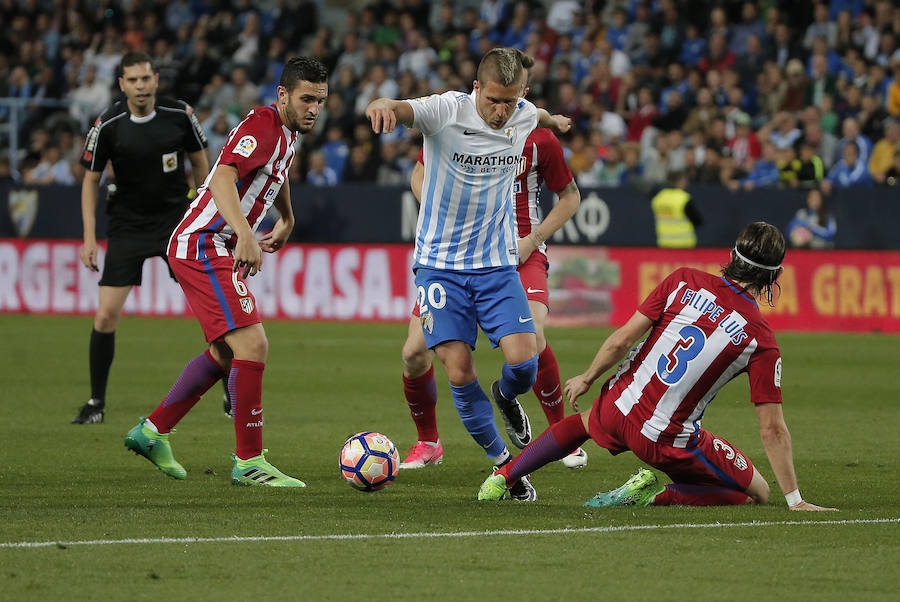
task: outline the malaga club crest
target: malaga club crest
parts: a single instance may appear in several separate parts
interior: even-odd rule
[[[515,143],[517,128],[514,126],[505,129],[504,131],[507,140],[510,145],[514,145]]]
[[[26,237],[30,232],[34,224],[38,210],[38,191],[31,189],[20,189],[18,190],[10,190],[8,198],[8,208],[12,223],[19,237]]]

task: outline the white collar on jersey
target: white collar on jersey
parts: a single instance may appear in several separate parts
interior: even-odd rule
[[[154,118],[156,114],[155,108],[151,113],[143,117],[139,117],[133,114],[130,114],[130,120],[135,123],[144,123],[148,122]]]

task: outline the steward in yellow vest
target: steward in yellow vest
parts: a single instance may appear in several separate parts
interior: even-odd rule
[[[696,236],[694,226],[702,224],[702,219],[697,211],[690,201],[690,194],[683,189],[686,184],[686,178],[683,173],[675,173],[670,176],[670,186],[661,190],[652,200],[651,204],[655,219],[658,246],[665,248],[691,248],[696,246]]]

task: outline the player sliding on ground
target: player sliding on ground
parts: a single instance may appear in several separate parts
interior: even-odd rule
[[[327,71],[318,60],[301,57],[289,60],[282,71],[275,104],[254,109],[230,134],[207,180],[169,239],[168,260],[203,330],[210,348],[189,362],[165,398],[147,419],[142,419],[125,437],[125,446],[148,459],[164,473],[176,479],[184,479],[187,471],[174,459],[168,439],[170,432],[210,387],[227,375],[236,437],[236,451],[233,457],[232,483],[236,485],[263,485],[277,487],[304,487],[305,483],[284,474],[266,460],[262,446],[263,412],[261,402],[263,373],[269,346],[254,297],[244,281],[262,268],[262,251],[273,253],[284,247],[294,226],[288,178],[298,134],[311,131],[327,96]],[[257,241],[254,233],[273,202],[281,216],[272,231]]]
[[[527,138],[513,188],[519,256],[518,274],[534,320],[538,353],[537,377],[532,388],[549,423],[554,424],[564,418],[563,394],[557,360],[543,332],[549,310],[548,261],[545,241],[576,213],[580,202],[580,192],[566,163],[559,140],[548,129],[540,128],[533,131]],[[404,394],[419,437],[400,465],[400,469],[415,469],[442,463],[443,449],[439,436],[436,417],[437,391],[433,367],[433,352],[426,345],[417,304],[413,309],[406,341],[402,349]],[[538,201],[544,182],[560,199],[542,222],[539,216]],[[424,177],[423,152],[419,157],[411,177],[411,188],[416,199],[420,200]],[[568,468],[581,468],[587,464],[587,453],[580,448],[561,460]],[[513,424],[506,422],[507,429],[514,429]]]
[[[537,127],[548,127],[563,133],[572,126],[568,117],[552,116],[523,98],[531,58],[512,48],[497,48],[486,53],[479,64],[472,94],[452,92],[411,100],[377,99],[365,109],[375,133],[391,132],[398,123],[419,129],[424,135],[425,174],[416,237],[414,264],[419,310],[427,347],[435,349],[447,372],[455,405],[467,430],[497,466],[511,458],[495,424],[492,405],[478,381],[473,356],[479,325],[494,346],[501,346],[505,359],[495,398],[511,427],[514,443],[523,447],[532,437],[529,421],[515,397],[529,391],[536,378],[538,359],[534,322],[517,272],[518,258],[511,189],[527,136]],[[523,478],[520,497],[531,499],[534,491]]]
[[[761,438],[777,480],[791,510],[830,510],[802,500],[793,464],[791,438],[782,414],[781,356],[772,331],[760,313],[756,299],[764,297],[771,306],[786,249],[781,232],[769,223],[755,222],[741,230],[721,277],[682,267],[668,276],[646,299],[627,323],[606,339],[587,371],[566,381],[565,395],[576,411],[578,398],[589,390],[593,382],[632,351],[613,376],[606,381],[591,410],[570,416],[549,428],[514,459],[485,479],[478,494],[478,500],[500,500],[517,480],[552,461],[559,460],[590,438],[614,454],[630,450],[643,461],[667,474],[673,482],[663,488],[652,471],[642,469],[618,489],[597,494],[585,506],[714,505],[763,504],[769,499],[769,485],[746,455],[728,441],[701,428],[700,419],[720,388],[742,371],[749,374],[751,397],[759,419]],[[632,346],[649,330],[649,336],[632,350]]]

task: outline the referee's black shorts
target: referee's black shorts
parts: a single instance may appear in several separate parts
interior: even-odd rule
[[[104,260],[103,272],[99,282],[99,286],[140,286],[142,281],[142,271],[144,261],[155,256],[161,257],[168,264],[166,256],[168,236],[161,238],[132,237],[109,237],[107,244],[107,249]],[[169,267],[169,274],[175,280],[174,275]]]

